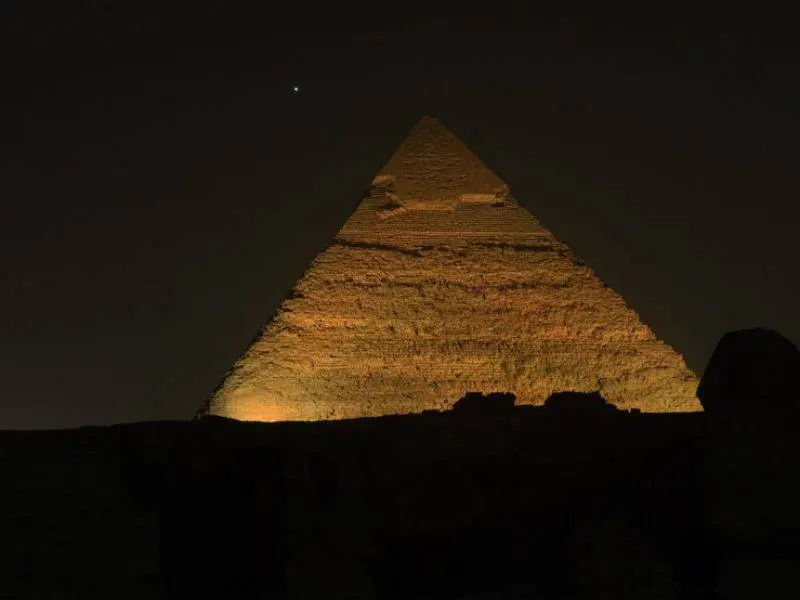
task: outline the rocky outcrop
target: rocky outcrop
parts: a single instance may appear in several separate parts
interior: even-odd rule
[[[727,333],[718,344],[704,373],[697,393],[704,405],[708,426],[708,450],[706,462],[706,478],[707,494],[715,516],[715,525],[721,536],[741,544],[758,546],[765,550],[788,547],[800,555],[800,479],[800,439],[797,434],[800,427],[800,393],[796,381],[800,368],[800,351],[788,340],[776,332],[765,329],[750,329]]]
[[[695,377],[675,350],[661,342],[616,293],[607,287],[537,220],[511,197],[507,186],[435,119],[423,118],[376,178],[369,192],[328,249],[319,255],[283,305],[210,399],[203,412],[245,420],[316,420],[409,413],[448,408],[469,391],[490,392],[498,390],[515,394],[520,404],[542,404],[554,391],[598,391],[615,406],[657,412],[698,410]]]

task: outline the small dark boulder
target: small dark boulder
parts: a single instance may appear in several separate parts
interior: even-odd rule
[[[513,409],[516,401],[516,394],[505,392],[493,392],[486,395],[479,392],[467,392],[464,396],[455,403],[452,410],[459,413],[467,412],[472,413],[478,412],[483,413],[489,413],[504,412]]]
[[[551,410],[555,410],[591,412],[598,412],[602,413],[613,412],[617,410],[615,406],[606,402],[599,391],[589,392],[565,391],[552,393],[544,403],[544,407]]]

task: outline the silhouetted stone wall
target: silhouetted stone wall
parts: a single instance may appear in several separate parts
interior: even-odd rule
[[[0,596],[12,598],[200,598],[204,597],[345,598],[711,598],[714,587],[732,599],[796,597],[800,552],[800,463],[798,459],[798,396],[790,383],[799,361],[796,348],[771,332],[755,331],[725,337],[714,354],[699,392],[708,413],[652,415],[617,410],[597,394],[556,393],[541,407],[515,406],[511,394],[468,395],[454,411],[347,421],[248,424],[211,416],[191,423],[149,423],[49,432],[0,432]]]
[[[700,424],[697,416],[581,415],[528,407],[493,412],[455,412],[354,421],[273,424],[241,423],[213,417],[190,423],[158,423],[52,432],[0,433],[4,470],[3,530],[7,533],[2,577],[6,588],[29,594],[60,585],[101,597],[122,589],[184,597],[208,592],[254,594],[256,590],[289,590],[292,597],[321,598],[360,589],[360,597],[400,598],[436,592],[532,585],[557,591],[581,580],[572,557],[585,550],[582,532],[597,520],[621,518],[666,553],[695,496],[691,470]]]

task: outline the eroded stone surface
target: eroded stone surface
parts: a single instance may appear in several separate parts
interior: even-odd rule
[[[376,179],[362,203],[341,229],[331,246],[317,257],[291,295],[212,396],[205,412],[250,421],[335,419],[448,409],[468,391],[515,393],[520,404],[541,404],[553,391],[601,391],[604,398],[619,407],[658,412],[699,410],[696,378],[674,350],[657,339],[652,330],[562,244],[510,196],[508,187],[435,119],[426,117],[417,125]]]

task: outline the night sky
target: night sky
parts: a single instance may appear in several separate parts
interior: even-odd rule
[[[0,11],[0,252],[0,428],[43,428],[191,417],[356,206],[372,178],[422,114],[435,115],[510,185],[514,196],[622,296],[699,373],[724,331],[766,325],[799,342],[798,295],[798,62],[794,20],[779,14],[659,14],[648,4],[646,14],[530,13],[510,5],[490,16],[438,13],[429,5],[373,4],[371,11],[297,3],[297,8],[243,10],[236,3],[172,2],[39,2],[4,2]]]

